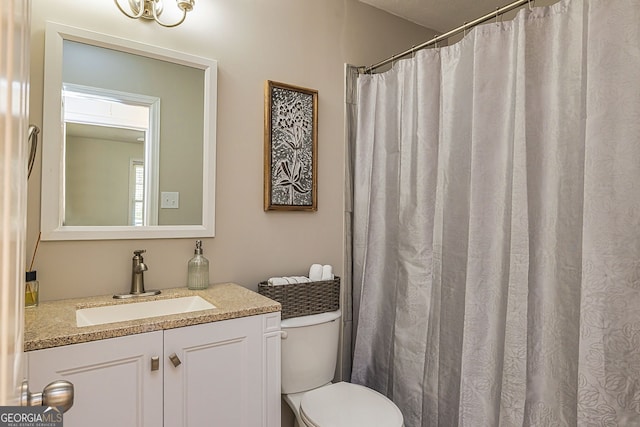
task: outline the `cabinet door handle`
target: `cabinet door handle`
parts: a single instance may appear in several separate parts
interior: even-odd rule
[[[174,367],[177,367],[182,363],[178,356],[177,357],[176,353],[171,353],[173,354],[169,355],[169,358],[172,363]]]
[[[151,371],[155,371],[159,370],[159,356],[155,356],[151,357]]]

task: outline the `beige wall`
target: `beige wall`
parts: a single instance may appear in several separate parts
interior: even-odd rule
[[[432,32],[352,0],[200,0],[183,25],[168,30],[152,23],[131,20],[122,15],[111,1],[33,0],[32,31],[30,122],[42,126],[44,24],[49,20],[216,59],[219,67],[218,90],[216,237],[204,240],[204,250],[211,263],[211,282],[232,281],[254,289],[259,281],[271,276],[307,273],[309,265],[315,262],[332,264],[339,275],[343,271],[344,111],[343,107],[344,63],[370,64],[432,37]],[[34,265],[41,283],[41,300],[48,300],[129,291],[132,250],[146,248],[145,260],[149,266],[145,281],[147,288],[166,288],[185,285],[187,262],[193,253],[194,239],[72,242],[41,242]],[[318,208],[316,212],[263,212],[263,86],[266,79],[317,89],[319,93],[319,159]],[[27,260],[30,261],[39,230],[40,162],[39,158],[29,183]],[[48,144],[45,133],[41,144]]]

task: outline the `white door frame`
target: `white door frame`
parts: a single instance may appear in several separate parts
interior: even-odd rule
[[[30,44],[30,18],[31,0],[0,0],[0,406],[15,406],[19,405],[20,389],[24,374],[22,362],[24,318],[25,245],[26,225],[27,165],[28,91]]]

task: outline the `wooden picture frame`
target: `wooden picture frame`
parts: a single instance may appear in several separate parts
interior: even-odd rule
[[[268,80],[265,84],[264,151],[264,210],[317,211],[317,136],[318,114],[318,91]]]

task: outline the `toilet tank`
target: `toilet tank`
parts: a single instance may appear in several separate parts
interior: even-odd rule
[[[283,332],[283,338],[281,342],[281,386],[283,394],[297,393],[313,389],[331,382],[334,376],[337,361],[341,311],[339,311],[286,319],[281,322],[281,328]]]

